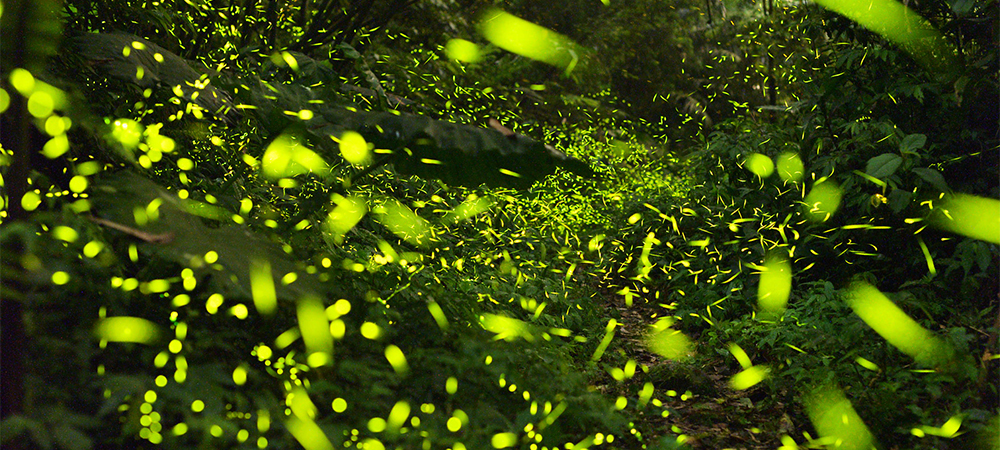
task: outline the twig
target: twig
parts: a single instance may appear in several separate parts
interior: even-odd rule
[[[88,219],[96,223],[125,233],[133,236],[147,242],[161,244],[165,244],[171,242],[173,238],[173,233],[169,233],[155,234],[149,233],[104,219],[93,216],[88,216]]]

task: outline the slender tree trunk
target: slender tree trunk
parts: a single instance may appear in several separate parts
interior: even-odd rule
[[[774,59],[771,53],[772,43],[772,36],[769,36],[767,49],[765,49],[767,61],[767,76],[768,104],[772,106],[776,105],[776,86],[774,64]],[[770,19],[771,34],[773,35],[774,28],[775,4],[776,0],[765,0],[765,15]]]
[[[23,396],[23,370],[22,351],[25,342],[21,300],[12,294],[13,288],[11,268],[19,264],[15,255],[5,254],[1,257],[8,262],[7,268],[0,270],[0,419],[22,412]],[[7,217],[3,219],[3,224],[8,226],[12,223],[24,220],[27,214],[21,206],[21,199],[27,189],[27,176],[29,168],[28,137],[29,122],[26,117],[25,100],[8,85],[4,89],[12,93],[9,108],[4,114],[0,126],[0,139],[4,148],[10,149],[13,154],[12,164],[4,175],[6,192]]]
[[[0,420],[22,412],[24,389],[23,363],[22,352],[25,341],[21,300],[11,293],[11,272],[0,269],[0,343]],[[30,167],[30,123],[26,108],[26,100],[8,83],[4,82],[3,87],[10,94],[10,104],[0,120],[0,143],[12,153],[12,161],[4,176],[7,216],[2,220],[5,226],[25,219],[27,215],[21,204],[21,200],[28,188],[27,179]],[[23,67],[25,60],[23,46],[14,46],[10,54],[5,55],[5,62],[12,67]],[[16,29],[10,31],[10,36],[24,37],[28,32],[26,21],[17,21]],[[10,268],[20,263],[11,255],[2,255],[4,260],[10,261]]]

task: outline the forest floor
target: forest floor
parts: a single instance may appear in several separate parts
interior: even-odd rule
[[[645,307],[627,307],[618,300],[607,300],[606,307],[616,310],[620,318],[617,336],[621,339],[619,346],[643,371],[622,384],[609,377],[597,388],[614,398],[619,395],[634,396],[648,380],[653,382],[655,389],[654,398],[658,398],[664,404],[659,408],[648,406],[639,415],[635,428],[643,432],[642,440],[650,444],[665,436],[685,436],[684,444],[694,449],[775,449],[782,446],[781,438],[786,435],[796,437],[802,435],[795,423],[803,424],[804,416],[800,406],[789,401],[794,397],[790,393],[782,392],[775,395],[767,388],[760,385],[744,390],[733,389],[729,384],[729,379],[738,372],[735,360],[712,349],[699,348],[696,353],[684,361],[670,360],[647,350],[643,340],[649,328],[656,320]],[[800,419],[793,422],[792,416]]]

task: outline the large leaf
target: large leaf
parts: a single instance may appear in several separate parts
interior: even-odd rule
[[[902,162],[902,158],[898,155],[891,153],[885,153],[872,158],[867,162],[865,172],[869,175],[876,178],[882,179],[892,175],[898,169]]]
[[[925,146],[927,138],[925,134],[911,134],[905,136],[900,144],[900,153],[914,153]]]
[[[235,112],[228,94],[210,84],[207,74],[194,68],[183,58],[149,41],[134,35],[123,33],[87,33],[67,39],[67,48],[77,56],[83,57],[85,65],[96,70],[105,76],[133,84],[142,88],[162,88],[171,90],[178,97],[184,98],[221,117],[226,117]]]
[[[104,227],[122,230],[144,242],[140,248],[157,257],[193,269],[196,277],[211,280],[217,289],[244,298],[252,297],[251,280],[254,262],[268,261],[272,274],[279,276],[290,273],[297,273],[297,281],[291,284],[274,283],[277,299],[296,300],[304,295],[328,290],[318,279],[308,274],[290,260],[278,244],[244,226],[226,224],[210,228],[203,221],[205,207],[201,203],[183,200],[150,180],[128,171],[122,171],[97,183],[92,196],[94,215]],[[212,257],[206,258],[208,252],[214,252]]]
[[[594,176],[592,171],[585,163],[521,134],[438,121],[422,116],[384,112],[365,112],[336,105],[330,89],[311,89],[305,86],[271,84],[257,81],[245,84],[252,86],[247,98],[267,131],[272,134],[285,131],[288,126],[297,126],[304,120],[308,130],[327,151],[338,151],[332,143],[351,131],[357,132],[376,148],[391,151],[391,161],[399,173],[440,179],[450,184],[472,186],[485,185],[524,189],[561,167],[582,176]],[[193,68],[182,58],[146,40],[127,34],[90,34],[73,37],[71,44],[88,63],[108,76],[142,87],[167,86],[210,111],[227,114],[232,103],[231,97],[220,89],[205,83],[205,76]],[[291,120],[288,111],[309,113]],[[293,61],[299,60],[289,53]]]
[[[301,118],[290,118],[288,111],[307,111],[310,118],[304,122],[306,132],[312,135],[315,147],[328,153],[325,157],[329,161],[343,153],[351,163],[364,159],[353,150],[356,146],[354,133],[360,134],[376,153],[390,154],[389,160],[401,174],[440,179],[452,185],[508,187],[524,189],[561,167],[580,176],[591,177],[595,175],[587,164],[540,142],[498,126],[490,129],[435,120],[424,116],[390,112],[361,111],[335,103],[331,90],[293,85],[282,85],[259,82],[243,100],[254,103],[256,113],[266,129],[273,133],[302,127]],[[351,141],[352,151],[344,153],[344,141]]]
[[[942,174],[936,170],[928,168],[915,168],[911,170],[922,179],[942,192],[947,192],[950,190]]]
[[[520,189],[528,188],[536,181],[554,172],[556,167],[562,167],[581,176],[593,176],[591,169],[584,163],[526,136],[518,134],[506,134],[496,130],[437,121],[422,116],[376,112],[359,112],[335,107],[323,109],[322,115],[309,122],[310,129],[319,135],[339,138],[348,131],[358,132],[377,149],[390,150],[396,170],[401,173],[440,179],[450,184],[473,186],[482,184]]]

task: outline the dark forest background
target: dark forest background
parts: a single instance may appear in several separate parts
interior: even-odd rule
[[[938,0],[852,4],[837,1],[471,0],[10,0],[2,2],[0,280],[3,447],[24,449],[185,448],[429,449],[682,448],[998,448],[1000,172],[997,0]]]

